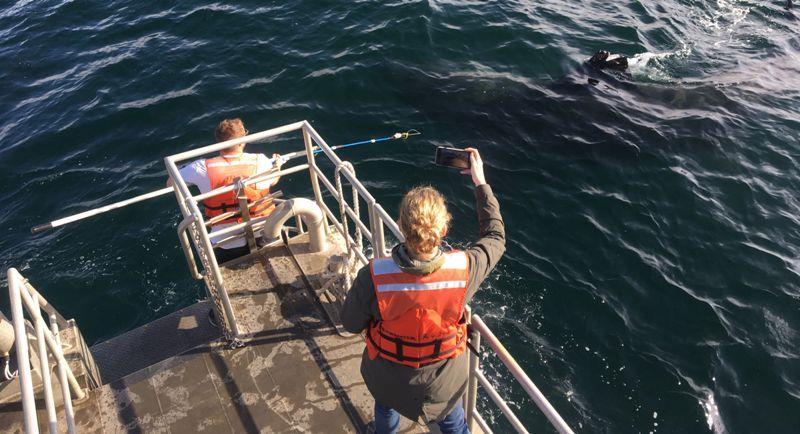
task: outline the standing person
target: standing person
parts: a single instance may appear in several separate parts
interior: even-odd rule
[[[400,425],[399,413],[415,422],[428,423],[437,422],[443,433],[468,433],[461,401],[468,379],[467,335],[465,307],[484,280],[498,262],[505,250],[505,231],[498,203],[484,177],[482,161],[477,150],[468,148],[471,154],[471,168],[461,172],[471,174],[475,188],[480,236],[464,251],[440,251],[441,238],[447,233],[450,219],[443,196],[432,187],[416,187],[405,195],[400,205],[398,223],[407,241],[393,248],[391,258],[373,259],[368,266],[360,270],[345,300],[342,312],[343,327],[353,333],[366,332],[366,348],[362,357],[361,372],[367,386],[375,400],[375,428],[377,433],[395,433]]]
[[[239,143],[220,151],[219,156],[213,158],[197,160],[181,168],[179,172],[185,183],[197,186],[201,193],[206,193],[220,187],[232,184],[238,178],[244,178],[270,170],[273,166],[280,169],[282,162],[279,155],[274,153],[271,159],[263,154],[244,153],[245,143]],[[204,200],[205,216],[209,219],[230,211],[239,210],[235,192],[227,192]],[[220,264],[249,253],[245,238],[226,242],[214,248],[215,257]],[[221,120],[215,131],[215,140],[220,142],[246,136],[248,132],[239,118]],[[250,203],[265,196],[270,193],[270,188],[278,182],[279,178],[258,183],[244,188]],[[250,208],[251,218],[269,215],[275,207],[271,200]],[[214,232],[242,221],[240,216],[218,222],[212,226],[210,237],[213,244],[215,241]],[[168,179],[167,186],[172,186],[172,179]]]

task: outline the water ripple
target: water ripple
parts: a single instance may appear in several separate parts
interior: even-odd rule
[[[477,230],[473,197],[465,177],[430,165],[433,147],[477,145],[485,159],[487,175],[501,202],[509,236],[507,254],[473,303],[552,402],[579,432],[794,432],[800,421],[793,411],[800,397],[797,305],[800,301],[800,141],[800,45],[796,17],[776,3],[747,0],[573,3],[553,0],[496,2],[457,0],[326,3],[294,1],[275,4],[204,2],[198,3],[19,1],[0,7],[0,78],[5,82],[0,100],[0,209],[2,265],[22,268],[64,314],[76,317],[89,341],[103,340],[195,301],[202,291],[185,271],[172,224],[180,217],[170,198],[144,204],[38,236],[28,235],[30,225],[164,186],[163,156],[212,142],[214,124],[223,117],[242,116],[251,132],[307,118],[332,145],[416,127],[423,135],[406,141],[342,151],[376,198],[393,212],[405,188],[425,183],[441,188],[455,217],[449,240],[462,248]],[[486,373],[530,427],[546,422],[496,359],[484,355]],[[630,56],[630,74],[597,73],[582,63],[599,48]],[[296,137],[250,145],[266,153],[300,149],[301,139]],[[311,194],[305,179],[297,176],[282,180],[282,191],[299,196]],[[504,431],[502,416],[482,400],[481,410]]]

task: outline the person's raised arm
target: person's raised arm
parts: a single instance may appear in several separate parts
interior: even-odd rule
[[[486,184],[485,177],[483,169],[483,163],[479,153],[477,149],[471,147],[464,149],[470,152],[470,158],[471,164],[469,169],[461,170],[461,174],[467,174],[471,175],[472,180],[476,188]]]
[[[470,280],[467,297],[467,301],[472,297],[480,284],[493,269],[504,253],[506,240],[504,224],[500,211],[499,204],[492,191],[491,187],[486,183],[482,160],[478,151],[473,148],[467,148],[471,155],[471,168],[462,170],[461,174],[469,174],[475,186],[476,205],[479,227],[479,238],[467,250],[470,260]]]

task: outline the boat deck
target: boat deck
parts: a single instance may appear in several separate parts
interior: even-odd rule
[[[225,282],[246,346],[234,349],[227,348],[209,322],[207,301],[201,302],[91,348],[105,385],[88,393],[88,397],[75,405],[77,432],[168,432],[370,432],[373,401],[360,374],[360,361],[364,345],[361,336],[341,337],[329,320],[322,303],[314,295],[333,274],[327,271],[329,259],[345,250],[341,238],[331,234],[329,250],[323,254],[308,253],[305,236],[294,237],[288,245],[271,248],[237,265],[223,267]],[[0,424],[5,432],[23,432],[21,407],[0,407]],[[429,432],[429,428],[404,420],[401,432]],[[333,303],[341,302],[335,294],[327,293],[323,299]],[[46,416],[42,409],[39,420],[46,423]]]

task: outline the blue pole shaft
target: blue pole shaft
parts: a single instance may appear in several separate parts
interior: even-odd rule
[[[381,138],[361,141],[331,147],[333,150],[356,146],[365,144],[381,142],[391,140],[395,137],[393,136],[389,136]],[[318,149],[314,151],[314,155],[315,154],[322,152],[322,149]]]

